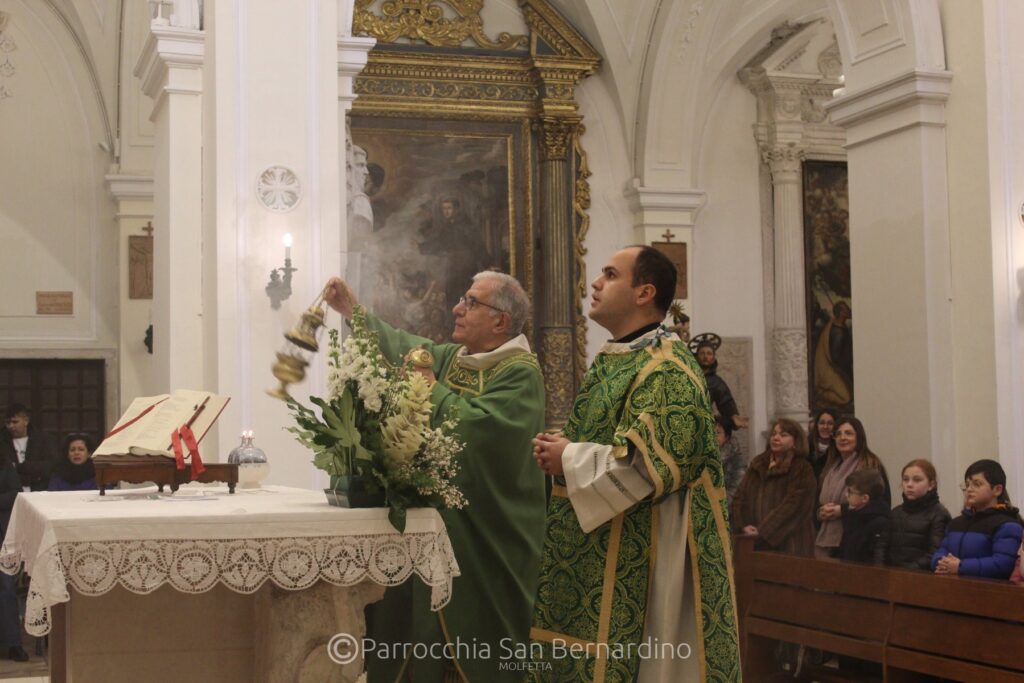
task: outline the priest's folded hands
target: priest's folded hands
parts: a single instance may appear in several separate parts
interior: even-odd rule
[[[571,442],[560,434],[539,433],[532,441],[534,458],[541,470],[551,476],[563,476],[562,454],[566,447]]]

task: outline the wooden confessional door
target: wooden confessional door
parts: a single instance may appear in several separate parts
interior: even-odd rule
[[[30,410],[33,429],[45,431],[57,448],[68,432],[82,432],[91,435],[97,443],[105,433],[105,368],[103,359],[0,359],[0,411],[12,403],[22,403]]]

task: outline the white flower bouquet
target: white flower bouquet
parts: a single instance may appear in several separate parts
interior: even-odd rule
[[[352,333],[340,345],[337,330],[329,330],[328,398],[311,396],[309,400],[320,409],[321,415],[293,400],[287,400],[297,426],[288,428],[302,444],[313,452],[315,466],[331,475],[331,492],[345,492],[345,497],[351,507],[389,506],[389,520],[400,531],[404,531],[406,511],[409,507],[462,508],[468,503],[455,482],[459,468],[456,457],[464,447],[454,434],[458,421],[456,415],[448,415],[439,428],[430,425],[432,408],[430,387],[424,377],[407,366],[394,367],[383,357],[375,334],[367,327],[364,308],[356,307],[351,322]]]

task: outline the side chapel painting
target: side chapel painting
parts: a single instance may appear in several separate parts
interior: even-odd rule
[[[849,212],[847,165],[841,162],[806,161],[803,168],[803,193],[806,289],[809,351],[809,389],[811,410],[815,412],[827,406],[852,414],[854,407],[851,279],[850,272]]]
[[[510,199],[513,136],[499,131],[459,131],[406,127],[353,117],[349,206],[349,279],[358,287],[360,299],[387,322],[440,343],[450,338],[454,317],[451,310],[470,286],[472,275],[492,267],[516,274],[513,262],[516,248],[515,205]]]

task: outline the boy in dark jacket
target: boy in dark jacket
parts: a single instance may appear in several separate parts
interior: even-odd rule
[[[843,536],[838,549],[838,556],[841,560],[880,564],[884,564],[889,533],[889,508],[884,499],[885,485],[878,471],[871,469],[856,470],[848,476],[845,482],[847,487],[847,502],[842,507]]]
[[[951,522],[941,545],[932,556],[931,566],[935,573],[973,576],[1008,580],[1012,572],[1020,548],[1024,526],[1016,508],[1012,507],[1006,489],[1006,474],[998,462],[986,459],[975,462],[966,470],[964,486],[966,508],[961,515]]]

